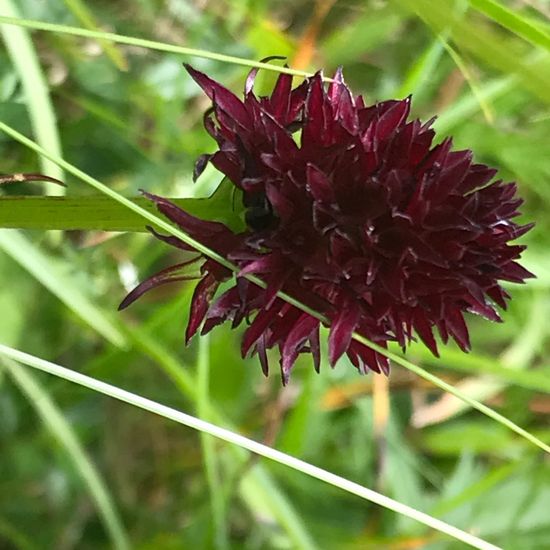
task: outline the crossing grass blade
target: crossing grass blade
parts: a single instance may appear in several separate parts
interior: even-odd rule
[[[128,536],[122,523],[111,496],[104,481],[80,444],[72,428],[47,392],[41,385],[32,372],[11,359],[4,357],[0,366],[6,370],[19,389],[27,398],[29,402],[50,432],[60,444],[69,457],[75,469],[86,486],[109,535],[113,546],[117,550],[127,550],[131,548]]]
[[[498,550],[498,547],[411,507],[400,503],[377,492],[296,458],[223,428],[151,400],[61,366],[7,346],[0,344],[0,354],[31,367],[53,375],[140,408],[235,445],[336,487],[395,512],[404,515],[473,547],[483,550]]]
[[[16,230],[3,229],[0,233],[0,249],[22,266],[55,295],[79,318],[92,327],[108,341],[118,347],[124,348],[127,344],[124,336],[113,319],[95,304],[82,291],[53,261],[21,233]]]
[[[13,25],[33,29],[66,34],[99,40],[104,40],[159,51],[219,61],[252,68],[256,68],[301,77],[311,76],[311,73],[279,66],[272,64],[217,53],[205,50],[185,47],[172,44],[111,33],[45,22],[13,17],[0,16],[0,24]]]

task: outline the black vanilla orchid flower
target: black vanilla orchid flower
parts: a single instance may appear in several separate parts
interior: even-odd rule
[[[194,177],[198,176],[209,161],[242,192],[248,229],[237,234],[221,223],[196,219],[162,197],[146,193],[162,214],[192,236],[240,267],[234,286],[215,298],[219,284],[230,279],[233,273],[209,258],[202,264],[200,280],[193,295],[186,342],[201,328],[202,335],[228,319],[234,328],[246,320],[249,324],[242,339],[242,355],[258,354],[265,375],[268,369],[266,350],[278,347],[283,383],[287,383],[298,354],[311,353],[316,370],[320,367],[319,321],[276,296],[282,290],[330,319],[329,362],[333,366],[344,353],[359,371],[389,372],[388,358],[351,338],[354,331],[383,347],[393,340],[403,348],[417,335],[436,356],[435,330],[445,344],[451,336],[465,352],[471,347],[464,312],[472,312],[494,321],[500,320],[495,305],[505,308],[508,296],[499,281],[522,282],[533,275],[516,262],[525,247],[509,243],[532,228],[513,223],[522,202],[516,195],[516,184],[493,180],[497,170],[473,162],[470,150],[453,151],[450,137],[435,145],[431,121],[409,120],[410,98],[365,105],[362,96],[353,97],[339,69],[327,87],[320,72],[293,89],[291,76],[281,73],[270,97],[257,97],[253,90],[255,71],[247,78],[243,100],[204,74],[187,65],[188,72],[214,103],[205,117],[205,128],[218,144],[218,151],[198,158]],[[120,305],[123,309],[152,287],[180,279],[181,263],[156,274],[133,290]],[[191,250],[179,239],[154,233],[158,238],[179,249]],[[242,277],[251,273],[266,281],[266,290]]]

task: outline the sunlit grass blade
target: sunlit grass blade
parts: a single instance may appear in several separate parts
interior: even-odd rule
[[[62,156],[61,144],[56,121],[56,117],[50,97],[47,83],[43,73],[33,44],[26,29],[9,26],[0,26],[0,30],[12,63],[16,70],[21,82],[32,128],[37,141],[47,150],[57,156]],[[40,157],[41,168],[43,172],[57,179],[63,180],[63,172],[58,165],[43,157]],[[4,16],[18,17],[17,7],[12,0],[0,0],[0,13]],[[50,195],[64,195],[64,189],[46,182],[44,187]]]
[[[96,392],[101,393],[215,437],[291,468],[357,496],[415,520],[429,527],[446,534],[468,545],[484,550],[495,550],[499,548],[494,545],[413,508],[402,504],[381,494],[289,455],[218,426],[135,394],[15,349],[0,344],[0,353],[16,361],[88,388]]]
[[[550,66],[547,55],[543,63],[539,63],[540,59],[529,54],[534,53],[530,45],[513,37],[508,41],[507,48],[502,48],[500,37],[494,30],[470,17],[461,19],[452,13],[452,3],[448,1],[435,2],[430,0],[394,0],[394,2],[416,15],[429,26],[436,35],[448,32],[448,38],[463,52],[467,52],[488,66],[494,68],[508,76],[516,75],[520,85],[546,102],[550,103]]]
[[[98,26],[91,11],[87,7],[83,0],[63,0],[68,8],[84,27],[92,31],[98,31]],[[114,45],[110,42],[105,40],[100,40],[100,43],[106,55],[118,69],[124,71],[128,70],[128,63],[122,52]]]
[[[239,488],[242,499],[252,514],[256,513],[260,507],[264,516],[282,526],[294,547],[306,550],[316,550],[316,546],[297,512],[287,498],[281,491],[272,477],[261,464],[257,465],[243,474]],[[127,327],[127,336],[135,348],[155,362],[158,367],[168,376],[181,393],[196,403],[199,396],[199,382],[187,366],[172,353],[166,349],[142,327]],[[210,400],[202,403],[202,408],[210,420],[228,428],[232,428],[230,421],[216,409]],[[248,453],[239,447],[232,446],[228,449],[237,468],[248,462]],[[119,352],[118,361],[123,361],[123,355]]]
[[[501,370],[518,375],[518,378],[527,378],[529,373],[524,372],[536,356],[547,333],[547,328],[544,321],[548,316],[548,305],[539,292],[533,295],[527,322],[518,333],[511,345],[501,354],[501,363],[508,367]],[[441,399],[417,408],[412,418],[413,425],[420,427],[444,421],[471,408],[467,403],[453,396],[445,395]],[[463,393],[479,401],[487,401],[502,392],[507,386],[506,381],[480,369],[474,374],[478,375],[460,381],[457,386]],[[548,378],[539,389],[548,388]]]
[[[405,97],[412,94],[415,99],[422,95],[425,88],[437,66],[443,52],[443,43],[437,38],[414,62],[406,74],[404,81],[395,93],[395,97]]]
[[[4,123],[0,121],[0,129],[24,145],[56,162],[68,172],[152,222],[170,234],[179,238],[190,246],[234,272],[238,272],[239,268],[222,256],[157,216],[140,207],[66,161],[49,153],[31,140]],[[550,446],[545,443],[511,421],[485,405],[476,400],[469,397],[436,376],[396,354],[391,352],[355,332],[352,338],[392,360],[397,364],[411,371],[440,388],[454,395],[474,408],[518,434],[550,454]],[[329,322],[325,317],[294,298],[283,292],[277,292],[278,296],[292,305],[318,319],[328,326]],[[265,289],[265,283],[257,277],[246,274],[245,278]]]
[[[90,460],[81,446],[71,427],[48,394],[40,384],[33,374],[21,365],[10,359],[4,358],[2,362],[4,367],[20,390],[27,398],[47,428],[64,449],[87,488],[97,508],[99,514],[111,539],[113,547],[119,550],[126,550],[131,547],[127,534],[123,526],[108,490],[98,471]]]
[[[204,458],[204,464],[206,477],[209,488],[212,511],[213,524],[215,531],[216,548],[223,550],[229,547],[229,542],[227,537],[226,512],[224,493],[221,489],[220,464],[216,453],[215,442],[209,435],[201,432],[201,441]],[[210,339],[208,335],[203,335],[199,341],[199,348],[197,366],[197,388],[198,392],[197,405],[197,415],[204,419],[208,418],[209,405],[210,359]]]
[[[472,92],[474,98],[478,101],[480,108],[489,124],[493,124],[495,117],[492,109],[485,96],[481,92],[473,74],[471,72],[462,57],[448,42],[446,38],[441,35],[440,34],[439,39],[442,43],[445,49],[460,71],[467,82]]]
[[[438,133],[447,134],[454,128],[462,123],[466,119],[479,111],[481,107],[480,99],[484,102],[493,101],[502,97],[513,89],[518,83],[518,78],[514,76],[508,76],[490,81],[478,88],[477,98],[473,93],[467,95],[455,102],[437,117],[434,126]]]
[[[468,0],[471,6],[497,23],[535,46],[539,46],[550,51],[550,36],[540,28],[535,25],[528,19],[517,12],[493,0]]]
[[[75,315],[79,317],[115,346],[126,347],[126,339],[113,321],[92,302],[56,264],[35,246],[21,233],[15,230],[0,230],[0,249],[21,265],[51,292],[61,300]]]
[[[256,68],[303,77],[311,76],[311,74],[304,71],[296,70],[268,63],[259,62],[247,59],[221,54],[200,49],[191,48],[145,39],[138,38],[112,33],[95,31],[81,28],[13,17],[0,16],[0,24],[14,25],[33,29],[66,34],[99,40],[105,40],[154,50],[219,61],[252,68]]]
[[[540,369],[533,369],[522,371],[514,370],[504,365],[503,360],[473,353],[466,356],[461,351],[450,349],[440,351],[440,358],[436,358],[426,349],[419,345],[413,345],[410,351],[413,356],[421,359],[422,363],[438,367],[470,374],[487,374],[509,385],[514,385],[539,392],[550,393],[550,365]],[[510,361],[506,361],[511,367],[517,365]]]

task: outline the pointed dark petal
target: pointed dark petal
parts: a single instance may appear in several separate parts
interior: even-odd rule
[[[320,344],[319,329],[318,327],[312,331],[309,338],[311,352],[313,360],[313,365],[316,372],[319,373],[320,371],[320,358],[321,360],[320,351]]]
[[[446,321],[447,326],[460,348],[464,351],[468,351],[470,348],[470,341],[467,327],[462,314],[458,309],[453,307],[454,308],[447,308]]]
[[[261,67],[254,67],[248,74],[245,83],[245,87],[244,92],[246,96],[253,91],[254,84],[257,74]],[[268,56],[260,60],[260,63],[268,63],[273,60],[285,60],[286,58],[285,56],[271,55],[273,56]]]
[[[246,357],[250,349],[256,344],[258,340],[277,316],[277,308],[274,307],[268,310],[262,309],[256,316],[254,320],[245,333],[242,341],[241,350],[241,354],[243,358]]]
[[[248,112],[242,102],[230,91],[201,72],[196,70],[188,64],[183,64],[190,75],[204,91],[211,100],[220,108],[224,111],[242,127],[246,129],[252,123]]]
[[[353,301],[346,304],[337,314],[331,324],[329,336],[329,362],[331,366],[335,365],[337,361],[348,348],[352,338],[352,334],[356,327],[360,317],[361,313],[358,303]]]
[[[208,240],[215,236],[225,233],[232,233],[224,224],[218,222],[206,221],[189,214],[170,201],[162,197],[143,191],[142,194],[156,204],[159,211],[182,229],[198,240],[204,241],[203,244],[208,244]]]
[[[269,368],[266,350],[265,337],[263,334],[258,340],[256,346],[256,351],[259,357],[263,374],[267,377],[269,373]]]
[[[187,251],[194,251],[194,249],[176,237],[171,235],[164,235],[157,232],[154,228],[150,226],[146,226],[146,229],[156,238],[174,247]]]
[[[287,378],[304,344],[310,337],[313,331],[318,330],[319,325],[319,321],[308,314],[303,313],[289,332],[283,345],[282,354],[282,360],[281,367],[285,378]]]
[[[193,173],[193,182],[196,182],[199,177],[205,169],[212,155],[208,154],[201,154],[195,163]]]
[[[219,283],[212,274],[208,274],[198,283],[194,291],[191,304],[190,314],[185,336],[186,345],[197,331],[207,312],[211,301],[219,285]]]
[[[307,181],[308,189],[311,193],[314,199],[317,201],[328,203],[333,203],[335,199],[334,190],[328,177],[318,168],[310,162],[307,166]]]
[[[199,275],[177,275],[177,272],[181,271],[183,268],[198,260],[200,258],[195,258],[195,259],[168,267],[143,281],[130,292],[124,299],[119,306],[118,309],[120,311],[126,308],[136,300],[151,289],[164,284],[174,282],[197,279]]]
[[[424,343],[433,354],[434,356],[439,357],[438,349],[437,348],[437,344],[433,335],[432,328],[424,312],[416,310],[414,316],[414,327],[416,331]]]

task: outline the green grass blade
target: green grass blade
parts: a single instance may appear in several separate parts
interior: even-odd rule
[[[427,0],[393,0],[406,10],[415,14],[437,35],[448,32],[449,39],[463,52],[467,52],[474,56],[488,66],[494,68],[508,76],[516,75],[521,85],[547,103],[550,103],[550,66],[547,55],[541,64],[540,57],[529,55],[533,52],[530,45],[518,40],[509,40],[507,48],[502,48],[499,35],[486,25],[482,25],[472,18],[460,18],[452,13],[453,3],[449,0],[442,0],[438,2]]]
[[[527,322],[517,334],[512,343],[501,355],[502,364],[508,366],[500,369],[517,376],[519,380],[528,378],[529,372],[525,371],[536,356],[547,333],[547,328],[544,321],[548,316],[548,306],[541,293],[533,294],[532,302]],[[461,392],[479,401],[487,401],[504,390],[507,385],[506,381],[499,377],[494,377],[480,369],[475,372],[476,376],[461,380],[457,385]],[[435,412],[439,409],[439,400],[416,410],[413,416],[413,424],[418,428],[441,420]],[[470,408],[467,403],[454,397],[445,396],[445,419],[462,413]],[[546,379],[538,391],[547,388],[550,380]],[[535,376],[544,377],[541,373],[534,372]],[[465,363],[464,359],[458,363]]]
[[[450,349],[440,351],[440,358],[437,358],[420,345],[416,345],[411,348],[412,355],[420,358],[423,363],[434,366],[475,375],[491,375],[506,384],[521,387],[540,392],[550,393],[550,367],[533,370],[512,370],[514,363],[507,361],[510,367],[504,365],[502,360],[498,360],[489,356],[482,356],[475,353],[464,357],[464,352]]]
[[[469,94],[450,105],[444,112],[439,115],[434,124],[434,127],[438,133],[447,134],[466,119],[470,117],[479,111],[481,106],[480,101],[480,97],[484,101],[495,100],[510,92],[518,84],[518,78],[514,76],[509,76],[490,81],[478,89],[477,97],[472,94]]]
[[[409,507],[372,490],[272,448],[210,423],[114,386],[12,348],[0,344],[0,353],[16,361],[88,388],[94,391],[114,398],[215,437],[286,466],[393,511],[406,516],[471,546],[484,550],[496,550],[498,547],[413,508]]]
[[[111,33],[96,31],[75,27],[13,17],[0,16],[0,24],[14,25],[33,29],[66,34],[99,40],[104,40],[165,52],[219,61],[252,68],[256,68],[303,77],[311,76],[311,73],[247,59],[221,54],[200,49],[189,48],[172,44]]]
[[[63,302],[68,308],[110,342],[118,347],[126,347],[126,339],[112,320],[94,304],[82,292],[62,270],[18,231],[8,229],[0,231],[0,248],[28,271],[43,285]]]
[[[255,514],[260,506],[264,513],[270,520],[277,521],[286,531],[295,548],[306,550],[313,550],[317,548],[297,512],[287,498],[280,490],[270,475],[260,463],[244,474],[240,487],[241,496],[246,506]],[[141,327],[127,327],[127,335],[133,346],[157,364],[173,382],[181,393],[196,403],[198,399],[198,381],[179,359],[161,345]],[[202,405],[207,416],[210,420],[233,430],[231,423],[208,401]],[[239,447],[232,446],[228,449],[232,454],[233,460],[240,466],[248,462],[248,453]],[[120,361],[124,359],[119,355]]]
[[[145,210],[69,163],[63,159],[53,156],[31,140],[4,123],[0,121],[0,129],[21,143],[35,151],[46,156],[83,181],[154,223],[160,228],[177,237],[198,251],[234,272],[238,272],[239,268],[234,264],[159,217]],[[359,342],[384,355],[398,364],[420,376],[440,388],[454,395],[479,411],[508,428],[550,454],[550,447],[539,439],[495,411],[476,400],[471,398],[436,376],[396,354],[391,352],[355,332],[352,337]],[[325,317],[283,292],[278,292],[277,295],[292,305],[318,319],[328,325],[329,321]],[[246,279],[264,288],[266,284],[257,277],[246,275]]]
[[[82,0],[64,0],[67,7],[84,27],[92,31],[99,31],[98,26],[92,13]],[[100,40],[101,47],[106,55],[119,70],[124,71],[128,70],[128,64],[122,52],[111,42],[104,40]]]
[[[39,550],[28,536],[28,535],[21,532],[12,525],[4,518],[0,517],[0,541],[7,545],[11,549],[12,547],[18,550]]]
[[[436,39],[432,43],[415,61],[407,72],[404,80],[394,95],[399,98],[412,94],[415,99],[421,96],[434,71],[435,71],[443,53],[443,45],[440,39]]]
[[[10,196],[0,197],[0,228],[34,229],[45,230],[90,230],[132,232],[144,232],[146,224],[141,216],[107,197],[101,196],[67,197]],[[231,227],[235,227],[239,222],[239,214],[228,207],[228,201],[223,198],[228,194],[224,191],[218,201],[216,193],[211,199],[169,199],[193,215],[203,218],[222,222]],[[141,208],[152,213],[157,212],[154,203],[143,197],[129,198]]]
[[[448,42],[441,34],[438,39],[442,42],[443,46],[462,74],[471,89],[473,97],[478,101],[480,108],[489,124],[493,124],[495,117],[493,111],[486,98],[482,93],[474,76],[469,69],[466,63],[461,56]]]
[[[213,522],[215,533],[216,548],[223,550],[229,548],[229,543],[227,535],[226,514],[226,508],[220,473],[220,462],[217,458],[215,443],[211,436],[201,431],[201,440],[206,478],[209,487]],[[200,337],[197,366],[197,415],[202,418],[209,418],[208,412],[210,408],[209,392],[210,350],[209,352],[210,340],[208,334]]]
[[[95,467],[84,451],[71,427],[48,394],[41,386],[32,373],[11,359],[4,358],[3,365],[19,389],[28,399],[47,428],[64,449],[87,488],[96,506],[98,512],[112,541],[113,547],[119,550],[126,550],[131,547],[126,533],[107,488]]]
[[[27,29],[1,25],[0,30],[12,63],[17,71],[23,90],[33,132],[39,144],[56,156],[62,156],[61,144],[57,127],[55,114],[46,81],[41,69],[38,58]],[[43,172],[57,179],[63,180],[63,172],[58,165],[43,157],[40,157],[41,167]],[[5,16],[17,17],[19,15],[16,6],[12,0],[0,0],[0,12]],[[65,192],[62,187],[49,183],[45,183],[45,188],[50,195],[61,195]]]
[[[471,6],[497,23],[535,46],[538,46],[550,51],[550,35],[534,24],[528,19],[515,11],[504,6],[500,3],[493,0],[468,0]]]

